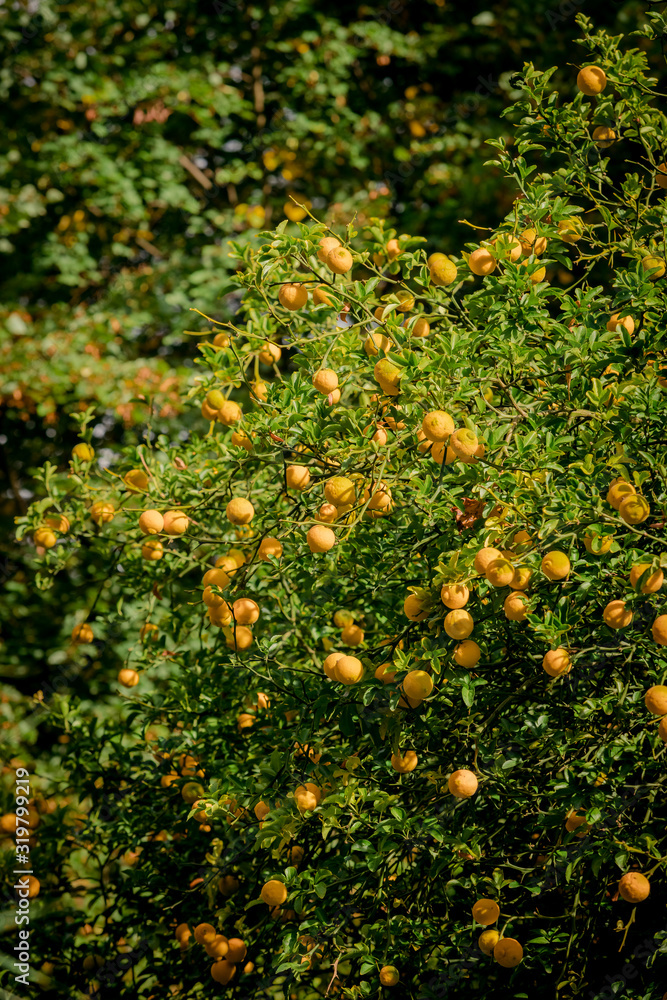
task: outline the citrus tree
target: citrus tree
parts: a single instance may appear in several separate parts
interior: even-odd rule
[[[186,441],[154,432],[99,467],[87,413],[67,471],[43,468],[43,494],[18,527],[37,544],[41,587],[84,558],[98,573],[80,582],[89,598],[84,615],[73,602],[64,658],[78,667],[77,683],[54,691],[48,707],[65,740],[51,763],[62,779],[40,784],[27,824],[33,839],[43,984],[66,995],[284,997],[358,997],[531,996],[548,986],[561,997],[618,995],[655,1000],[665,947],[663,850],[667,616],[662,595],[667,471],[665,464],[665,120],[644,52],[580,19],[584,47],[565,102],[552,92],[548,73],[525,66],[512,143],[493,141],[492,164],[517,191],[510,211],[497,225],[478,217],[470,240],[452,257],[377,219],[332,229],[311,216],[288,233],[283,223],[254,246],[233,243],[237,311],[204,340],[186,403],[202,415]],[[1,820],[10,849],[14,820],[9,811]],[[112,699],[107,718],[95,713],[99,696]]]

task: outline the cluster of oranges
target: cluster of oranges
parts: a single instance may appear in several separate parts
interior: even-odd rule
[[[219,932],[210,924],[205,922],[196,925],[193,932],[187,923],[180,923],[175,930],[175,936],[180,946],[181,951],[186,951],[193,936],[195,942],[203,947],[207,955],[214,960],[210,970],[212,979],[217,983],[225,985],[235,977],[238,967],[243,963],[242,973],[248,974],[252,972],[255,966],[251,961],[246,962],[247,948],[243,940],[235,937],[228,938]]]

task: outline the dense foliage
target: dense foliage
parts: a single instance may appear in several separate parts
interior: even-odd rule
[[[585,43],[565,101],[552,89],[551,73],[525,67],[513,141],[493,140],[490,166],[515,193],[508,213],[448,257],[378,217],[331,228],[313,217],[233,244],[233,317],[201,323],[200,358],[184,402],[193,432],[184,439],[148,426],[142,439],[97,462],[91,412],[83,414],[69,472],[47,464],[40,474],[42,497],[19,522],[38,547],[40,589],[67,577],[78,585],[51,668],[66,681],[49,699],[50,724],[62,727],[65,776],[57,792],[37,777],[33,848],[39,887],[39,954],[56,995],[206,996],[223,988],[232,997],[404,996],[424,1000],[447,996],[622,996],[658,1000],[666,945],[663,862],[667,634],[663,584],[667,472],[665,461],[665,121],[656,80],[632,39],[610,37],[580,16]]]

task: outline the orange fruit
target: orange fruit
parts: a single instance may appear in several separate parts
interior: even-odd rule
[[[510,584],[514,576],[514,566],[506,559],[501,557],[490,562],[486,569],[486,579],[493,587],[502,587]]]
[[[625,601],[619,600],[613,600],[607,604],[603,612],[603,617],[605,622],[610,628],[617,629],[621,629],[627,627],[631,622],[633,617],[633,613],[630,609],[626,609]]]
[[[429,608],[425,608],[420,598],[413,594],[409,594],[404,600],[403,609],[404,613],[409,620],[415,622],[423,621],[428,616],[430,612]]]
[[[91,505],[90,512],[91,519],[98,525],[110,522],[115,515],[115,507],[111,502],[97,501]]]
[[[472,912],[473,920],[482,925],[487,926],[497,921],[500,915],[500,909],[498,905],[494,900],[484,898],[475,902],[472,908]]]
[[[614,130],[607,126],[597,126],[593,132],[592,137],[598,147],[598,148],[605,149],[611,146],[614,142],[616,138],[616,134]]]
[[[327,395],[335,390],[338,386],[338,377],[335,371],[326,368],[322,368],[315,372],[312,378],[312,385],[322,394]]]
[[[404,755],[396,754],[391,754],[391,767],[400,774],[412,772],[416,767],[418,763],[418,758],[416,753],[411,750],[407,750]]]
[[[89,462],[93,460],[95,453],[93,448],[87,442],[79,442],[72,450],[72,457],[84,462]]]
[[[474,457],[479,447],[479,442],[477,436],[470,430],[464,427],[453,431],[449,439],[449,447],[454,454],[459,458],[465,460],[471,457]]]
[[[553,550],[545,554],[542,560],[541,565],[542,572],[552,581],[560,580],[565,578],[569,575],[571,567],[570,561],[566,554],[558,550]]]
[[[429,268],[431,283],[437,286],[445,286],[454,282],[457,277],[457,268],[453,261],[445,255],[441,253],[435,253],[430,255],[427,262]]]
[[[279,301],[282,306],[291,311],[295,311],[304,307],[308,300],[308,294],[307,289],[304,284],[290,283],[283,284],[279,291]]]
[[[88,644],[94,641],[94,634],[90,625],[86,623],[79,624],[72,629],[71,636],[72,641],[76,644]]]
[[[231,523],[237,525],[242,525],[250,523],[254,516],[255,511],[251,502],[244,498],[235,497],[230,500],[226,507],[226,514]]]
[[[141,553],[143,558],[149,561],[158,561],[163,558],[164,550],[163,545],[161,541],[150,536],[143,544],[141,548]]]
[[[636,493],[635,487],[631,484],[621,478],[612,481],[608,490],[606,498],[608,503],[615,509],[618,510],[621,502],[625,497]]]
[[[552,677],[557,677],[570,672],[572,664],[570,658],[569,651],[563,647],[558,647],[557,649],[547,652],[543,658],[542,664],[545,671]]]
[[[644,497],[636,494],[624,497],[621,502],[618,511],[621,518],[628,524],[633,525],[641,523],[647,519],[650,515],[650,505]]]
[[[335,237],[327,236],[320,239],[317,252],[317,256],[320,261],[325,262],[330,251],[335,248],[341,245],[339,240]]]
[[[396,967],[392,966],[383,966],[380,970],[379,976],[382,986],[391,987],[398,983],[400,976]]]
[[[323,525],[313,525],[309,530],[306,537],[310,549],[312,553],[323,553],[329,551],[336,543],[336,537],[334,532],[329,528]]]
[[[238,938],[230,938],[228,941],[228,946],[227,959],[229,962],[236,963],[243,961],[247,954],[247,948],[243,940]]]
[[[485,575],[487,568],[492,561],[502,558],[502,552],[496,548],[485,546],[477,552],[474,561],[474,567],[476,572],[481,575]]]
[[[164,515],[164,531],[171,536],[178,536],[184,534],[187,530],[189,526],[189,517],[181,510],[173,509],[175,510],[168,510]]]
[[[421,670],[411,670],[404,678],[402,684],[403,691],[409,699],[421,701],[426,698],[432,693],[434,685],[432,677],[425,671]]]
[[[353,622],[349,622],[342,630],[341,635],[341,639],[345,644],[354,646],[359,645],[363,642],[365,633],[360,627]]]
[[[248,628],[241,625],[237,625],[234,629],[230,629],[230,634],[226,636],[226,645],[231,649],[235,651],[244,651],[250,648],[253,642],[253,632]]]
[[[583,539],[585,548],[588,553],[598,556],[605,554],[610,550],[614,540],[614,535],[609,535],[603,536],[590,533],[586,533]]]
[[[236,972],[236,966],[225,959],[213,963],[211,967],[211,976],[215,982],[225,985],[230,982]]]
[[[641,593],[645,594],[654,593],[661,589],[664,581],[664,575],[662,570],[658,569],[649,574],[641,588]],[[651,564],[647,563],[637,563],[632,566],[630,573],[630,583],[635,589],[643,573],[650,569]]]
[[[443,584],[441,591],[441,599],[443,604],[448,608],[452,610],[456,610],[464,607],[469,600],[470,592],[468,588],[465,584]]]
[[[448,783],[448,787],[451,794],[458,798],[464,799],[472,797],[478,789],[478,779],[472,771],[465,769],[458,769],[449,776]]]
[[[493,952],[494,960],[500,965],[505,968],[514,968],[522,961],[523,955],[523,949],[520,943],[516,939],[510,938],[501,938],[494,947]]]
[[[357,495],[355,484],[349,478],[342,476],[334,476],[325,483],[324,488],[325,499],[336,508],[352,504],[356,501]]]
[[[333,665],[333,671],[335,679],[339,682],[346,685],[351,685],[357,683],[363,677],[363,666],[360,660],[356,657],[348,655],[342,655],[338,657]]]
[[[157,510],[151,509],[143,512],[139,518],[139,527],[143,534],[147,535],[158,534],[164,530],[164,520],[163,515]]]
[[[475,667],[481,656],[481,651],[479,645],[473,640],[468,639],[458,644],[454,651],[454,660],[459,665],[468,668]]]
[[[127,472],[123,477],[123,481],[130,492],[141,492],[146,490],[148,486],[148,477],[142,469],[134,469]]]
[[[643,875],[638,872],[633,871],[622,876],[618,884],[618,891],[620,896],[626,901],[635,904],[643,901],[649,896],[650,890],[650,884],[648,879]]]
[[[281,558],[283,551],[282,544],[277,538],[270,536],[266,536],[260,544],[257,554],[257,558],[264,561],[272,557],[277,559]]]
[[[422,430],[426,438],[433,442],[443,442],[447,440],[453,432],[455,428],[454,422],[451,416],[443,410],[433,410],[425,415],[422,422]]]
[[[663,685],[654,685],[647,690],[644,699],[646,708],[653,714],[662,716],[667,715],[667,686]]]
[[[558,222],[558,234],[563,241],[569,244],[573,244],[577,242],[582,238],[583,232],[583,223],[576,215],[567,219]]]
[[[56,544],[57,539],[53,530],[44,526],[39,526],[33,534],[33,540],[36,545],[46,549],[53,548]]]
[[[629,315],[618,312],[611,315],[606,327],[609,332],[618,333],[625,329],[631,336],[634,332],[635,326],[633,318]]]
[[[233,605],[233,615],[238,625],[247,625],[254,624],[258,619],[260,615],[260,609],[257,603],[250,598],[244,597],[236,600]]]
[[[375,671],[374,676],[376,679],[380,680],[385,684],[394,682],[396,671],[391,663],[383,663],[378,666]]]
[[[577,76],[577,86],[582,93],[587,96],[595,96],[601,93],[605,89],[607,82],[606,74],[600,67],[593,65],[581,69]]]
[[[292,465],[286,467],[285,474],[286,485],[288,489],[302,490],[306,488],[310,481],[310,471],[306,466],[298,465]]]
[[[485,276],[491,274],[495,269],[497,264],[496,259],[490,251],[483,247],[481,247],[471,253],[468,259],[468,266],[473,273],[478,276]]]
[[[478,945],[481,951],[487,956],[491,956],[494,948],[500,938],[499,932],[493,928],[482,932],[479,936],[478,941]]]
[[[273,907],[282,905],[286,901],[288,894],[285,885],[277,879],[273,879],[266,882],[263,886],[260,893],[261,899],[268,905]]]
[[[353,265],[353,259],[351,254],[345,247],[339,246],[331,249],[327,255],[325,263],[334,274],[344,274],[350,271]]]
[[[463,609],[454,609],[447,614],[444,620],[444,627],[447,634],[450,638],[457,639],[466,639],[472,632],[474,625],[474,621],[471,615]]]
[[[131,688],[137,685],[139,681],[139,676],[138,672],[130,668],[122,668],[119,672],[117,678],[120,684],[128,688]]]
[[[659,257],[649,255],[642,258],[642,268],[649,280],[656,281],[664,276],[666,269],[665,260]]]
[[[218,933],[210,923],[201,923],[194,928],[194,937],[196,942],[202,945],[212,942]]]
[[[374,368],[374,377],[380,386],[385,395],[395,396],[399,394],[400,390],[401,369],[394,364],[386,357],[377,362]]]
[[[503,608],[507,620],[520,622],[525,620],[528,612],[528,606],[527,608],[528,599],[524,593],[520,591],[512,591],[504,601]]]
[[[667,615],[659,615],[652,624],[652,635],[655,642],[660,645],[667,645]]]

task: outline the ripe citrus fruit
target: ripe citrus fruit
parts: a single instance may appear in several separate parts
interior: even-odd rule
[[[45,526],[41,526],[36,529],[33,535],[33,540],[36,545],[48,549],[53,548],[56,544],[57,539],[53,530]]]
[[[140,515],[139,522],[139,527],[143,534],[147,535],[158,534],[164,530],[164,519],[162,514],[158,510],[151,509],[145,511]]]
[[[543,557],[541,564],[542,571],[550,580],[554,581],[564,579],[570,572],[571,566],[570,561],[566,554],[558,550],[552,550]]]
[[[627,496],[622,500],[618,509],[620,517],[628,524],[632,525],[641,523],[647,519],[650,515],[650,506],[644,497],[636,494]]]
[[[233,614],[237,624],[244,625],[254,624],[259,619],[260,609],[257,603],[249,598],[245,597],[236,600],[233,605]]]
[[[341,640],[347,645],[355,646],[361,644],[364,640],[364,631],[356,624],[352,622],[345,625],[341,633]]]
[[[246,499],[237,497],[231,499],[226,506],[226,514],[231,523],[237,525],[243,525],[251,522],[255,512],[252,503]]]
[[[409,620],[416,622],[423,621],[430,613],[429,608],[425,607],[420,598],[413,594],[409,594],[404,601],[403,607],[404,613]]]
[[[514,575],[510,584],[514,591],[525,591],[529,585],[532,574],[532,570],[525,566],[520,566],[515,568]]]
[[[667,645],[667,615],[659,615],[654,621],[652,627],[652,635],[655,642],[660,645]]]
[[[629,872],[622,876],[618,884],[619,895],[626,901],[635,904],[643,901],[649,896],[650,890],[650,884],[648,879],[643,875],[638,872]]]
[[[236,972],[236,966],[225,959],[223,959],[214,963],[211,967],[211,976],[215,982],[225,985],[230,982]]]
[[[447,256],[441,253],[435,253],[429,256],[427,263],[429,268],[431,282],[437,286],[445,286],[455,282],[457,275],[457,267]]]
[[[340,476],[334,476],[325,483],[324,489],[324,493],[326,500],[337,508],[354,503],[357,497],[355,484],[351,480],[346,477]]]
[[[90,625],[86,623],[83,623],[76,626],[72,629],[71,636],[72,641],[76,644],[87,644],[93,642],[94,638],[94,634]]]
[[[364,342],[364,351],[370,357],[376,357],[380,351],[387,354],[392,346],[392,341],[386,336],[375,330],[370,333]]]
[[[473,640],[467,639],[457,645],[454,651],[454,660],[459,665],[468,668],[475,667],[481,656],[481,651],[479,645]]]
[[[523,949],[520,943],[516,939],[510,938],[501,938],[494,947],[493,952],[494,960],[500,965],[505,968],[514,968],[522,961],[523,953]]]
[[[636,493],[635,487],[631,484],[621,478],[612,481],[608,490],[606,498],[608,503],[615,509],[618,510],[621,502],[625,497]]]
[[[404,678],[402,684],[403,691],[409,699],[417,700],[421,701],[430,695],[433,690],[433,679],[426,671],[420,670],[411,670]]]
[[[558,222],[558,232],[561,239],[568,244],[573,244],[577,242],[582,238],[583,232],[583,225],[580,219],[576,216]]]
[[[486,578],[491,585],[495,587],[502,587],[510,584],[514,576],[514,566],[506,559],[501,557],[490,562],[486,569]]]
[[[412,772],[416,767],[418,763],[418,758],[416,753],[411,750],[407,750],[404,755],[396,754],[391,754],[391,767],[400,774]]]
[[[457,798],[463,799],[472,797],[478,789],[478,779],[472,771],[465,769],[458,769],[449,776],[448,783],[448,787],[451,794]]]
[[[447,614],[444,620],[444,627],[446,632],[449,637],[458,640],[467,638],[473,630],[474,622],[471,615],[463,609],[454,609]]]
[[[226,643],[229,648],[238,651],[245,651],[253,644],[253,632],[248,628],[241,625],[236,625],[226,637]]]
[[[397,984],[400,977],[397,968],[393,966],[383,966],[380,970],[379,976],[381,984],[387,987],[391,987]]]
[[[597,535],[590,533],[586,533],[583,539],[585,548],[588,553],[598,556],[605,554],[609,551],[613,543],[614,539],[614,535]]]
[[[399,368],[386,358],[384,358],[377,362],[374,368],[374,376],[383,391],[386,395],[394,396],[399,394],[400,389],[401,369]]]
[[[441,591],[441,600],[444,606],[452,610],[462,609],[467,603],[471,594],[466,584],[443,584]]]
[[[458,458],[465,459],[475,456],[479,446],[478,438],[472,431],[465,427],[454,430],[449,439],[449,447]]]
[[[257,558],[264,561],[272,557],[278,559],[282,556],[283,550],[281,542],[276,537],[268,536],[261,541],[257,554]]]
[[[495,270],[497,262],[493,254],[487,248],[481,247],[471,253],[468,259],[468,266],[473,273],[478,276],[485,276],[490,274]]]
[[[284,884],[278,880],[273,879],[266,882],[262,887],[260,895],[262,900],[268,905],[273,907],[282,905],[286,900],[288,895],[287,890]]]
[[[472,915],[474,920],[481,925],[486,926],[496,922],[500,915],[500,909],[497,903],[493,900],[484,898],[476,901],[472,908]]]
[[[187,530],[189,526],[189,518],[187,514],[181,510],[173,509],[175,510],[168,510],[164,515],[164,531],[171,536],[178,536],[184,534]]]
[[[310,472],[307,467],[300,465],[292,465],[286,467],[285,474],[286,485],[288,489],[302,490],[306,488],[310,481]]]
[[[323,663],[323,669],[326,676],[333,680],[336,679],[334,667],[337,660],[341,658],[344,654],[337,652],[331,652],[326,658]]]
[[[485,575],[488,565],[494,560],[502,558],[502,552],[496,548],[485,546],[477,552],[474,561],[474,567],[476,572],[481,575]]]
[[[299,786],[294,793],[294,799],[300,812],[313,811],[318,807],[318,798],[314,791],[304,786]]]
[[[356,657],[348,655],[341,655],[336,660],[333,666],[333,672],[336,680],[346,685],[351,685],[357,683],[363,677],[363,666],[360,660]]]
[[[641,588],[641,593],[645,594],[654,593],[661,589],[664,581],[664,575],[661,569],[657,569],[648,575]],[[647,563],[637,563],[632,566],[630,573],[630,584],[636,589],[639,580],[644,573],[650,569],[651,564]]]
[[[592,137],[598,147],[598,148],[605,149],[612,145],[616,138],[616,134],[614,130],[607,126],[597,126],[593,132]]]
[[[605,622],[610,628],[617,629],[621,629],[627,627],[631,622],[633,617],[633,613],[630,609],[626,609],[625,601],[619,600],[613,600],[607,604],[603,612],[603,618]]]
[[[336,543],[336,537],[334,532],[329,528],[323,525],[313,525],[307,533],[307,542],[312,553],[323,553],[329,551]]]
[[[380,680],[385,684],[394,682],[396,671],[391,663],[383,663],[378,666],[375,671],[374,676],[376,679]]]
[[[125,484],[130,492],[141,492],[146,490],[148,486],[148,477],[142,469],[134,469],[129,471],[124,475],[123,480]]]
[[[281,286],[278,297],[281,304],[290,311],[295,311],[301,309],[306,305],[308,298],[308,293],[305,285],[293,283],[288,283]]]
[[[316,371],[312,378],[312,384],[322,394],[327,395],[335,390],[338,386],[338,377],[335,371],[325,368]]]
[[[353,259],[351,254],[345,247],[339,246],[331,249],[327,255],[325,263],[334,274],[344,274],[350,271],[353,265]]]
[[[89,462],[93,460],[95,453],[93,448],[87,442],[79,442],[72,450],[72,457],[78,459],[83,462]]]
[[[634,321],[631,316],[618,312],[611,315],[606,327],[609,332],[616,333],[620,332],[624,329],[631,335],[633,334],[635,327]]]
[[[527,608],[528,599],[524,593],[520,591],[512,591],[504,601],[503,608],[507,620],[520,622],[525,620],[528,612],[528,606]]]
[[[200,944],[204,945],[213,941],[217,934],[217,932],[211,924],[205,923],[201,923],[195,927],[194,932],[195,941]]]
[[[115,515],[115,507],[111,502],[97,501],[91,505],[90,512],[91,518],[98,526],[111,521]]]
[[[547,652],[543,658],[542,664],[545,671],[552,677],[557,677],[570,672],[572,664],[570,658],[569,651],[563,647],[558,647],[557,649]]]
[[[605,89],[607,81],[605,72],[599,66],[589,66],[581,69],[577,76],[577,86],[582,93],[587,96],[595,96],[601,93]]]
[[[450,415],[444,411],[440,410],[433,410],[426,414],[422,422],[422,430],[426,438],[433,442],[443,442],[447,440],[453,432],[455,428],[454,422]]]
[[[654,685],[647,690],[644,699],[646,708],[653,714],[662,716],[667,715],[667,686],[663,685]]]
[[[339,239],[329,236],[320,239],[317,252],[317,256],[320,261],[325,262],[330,251],[335,248],[341,245]]]
[[[141,549],[142,557],[148,561],[158,561],[163,558],[164,550],[161,540],[151,537],[149,537],[143,544]]]
[[[642,258],[642,268],[650,281],[656,281],[664,276],[666,269],[665,260],[659,257],[649,255]]]
[[[499,932],[494,929],[489,929],[484,931],[479,935],[478,942],[478,946],[483,953],[488,956],[492,955],[495,946],[500,938]]]
[[[117,678],[120,684],[127,688],[131,688],[135,686],[139,683],[139,676],[138,672],[130,668],[122,668],[119,672]]]

